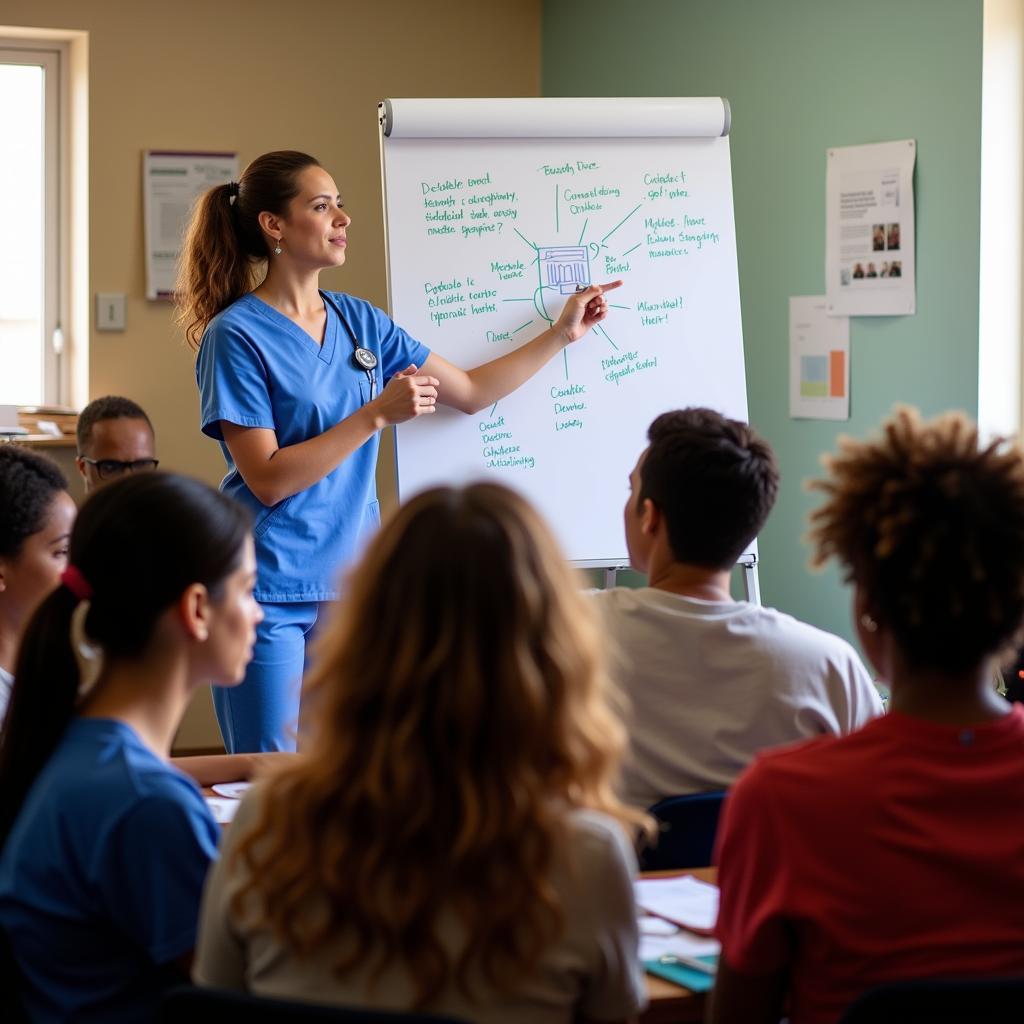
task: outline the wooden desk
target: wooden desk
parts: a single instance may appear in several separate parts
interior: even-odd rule
[[[707,993],[696,993],[664,979],[648,975],[646,976],[649,1007],[640,1017],[641,1024],[689,1024],[704,1020]],[[667,877],[683,873],[692,875],[701,880],[714,883],[717,879],[717,869],[712,867],[690,869],[684,872],[671,871],[646,873],[644,877]]]

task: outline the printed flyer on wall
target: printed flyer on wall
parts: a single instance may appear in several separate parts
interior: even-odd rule
[[[146,293],[148,299],[172,299],[178,260],[185,228],[195,199],[209,188],[236,179],[238,171],[238,158],[236,153],[148,151],[144,154],[143,176],[146,255]]]
[[[850,349],[849,318],[828,315],[825,296],[789,297],[790,348],[790,418],[849,420],[849,363]]]
[[[877,315],[904,315],[916,313],[913,173],[916,156],[916,141],[903,141],[829,149],[827,155],[826,198],[826,286],[828,315],[838,316]]]

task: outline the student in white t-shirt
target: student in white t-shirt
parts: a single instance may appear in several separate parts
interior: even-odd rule
[[[660,415],[649,428],[649,444],[630,475],[630,495],[623,515],[632,567],[648,576],[646,589],[616,588],[594,594],[617,652],[614,670],[632,705],[629,754],[623,770],[623,796],[635,805],[648,806],[667,796],[727,788],[760,750],[811,736],[848,733],[882,712],[881,701],[862,662],[847,642],[773,609],[731,599],[729,585],[731,569],[767,519],[778,492],[778,469],[771,449],[749,426],[707,409],[693,408]]]
[[[57,587],[66,564],[70,534],[77,508],[67,491],[67,480],[56,464],[49,459],[25,447],[8,444],[0,446],[0,722],[5,714],[13,680],[14,663],[20,638],[31,615],[46,596]]]

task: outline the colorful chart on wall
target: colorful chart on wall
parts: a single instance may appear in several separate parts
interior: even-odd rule
[[[630,471],[646,443],[646,427],[660,411],[701,404],[745,421],[747,412],[728,130],[730,108],[719,98],[684,99],[389,100],[380,105],[390,311],[396,321],[440,355],[467,368],[505,354],[550,326],[570,293],[589,284],[621,279],[624,286],[609,293],[610,316],[582,340],[566,349],[520,389],[474,417],[445,409],[397,428],[397,472],[401,499],[432,485],[489,478],[519,489],[548,516],[571,560],[584,565],[622,565],[628,562],[621,517]]]

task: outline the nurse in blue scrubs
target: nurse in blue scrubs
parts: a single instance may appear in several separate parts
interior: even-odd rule
[[[607,315],[605,292],[622,282],[593,286],[569,298],[556,323],[520,348],[469,371],[462,370],[428,349],[364,299],[319,289],[319,272],[346,263],[349,218],[332,176],[309,155],[284,150],[263,155],[246,167],[238,182],[212,188],[199,201],[186,237],[178,288],[179,320],[198,355],[196,370],[201,399],[201,429],[220,444],[228,468],[221,488],[253,512],[258,568],[256,595],[266,613],[243,685],[214,693],[217,715],[228,752],[295,749],[300,683],[308,641],[323,603],[338,600],[339,572],[357,556],[380,521],[374,475],[381,429],[434,412],[437,401],[467,413],[480,411],[515,389]]]

